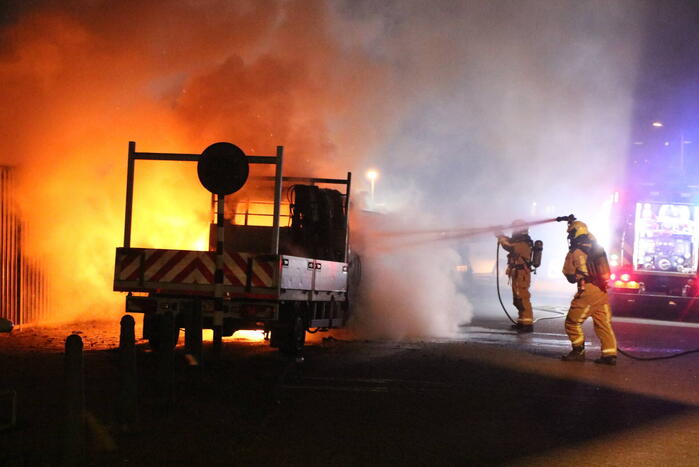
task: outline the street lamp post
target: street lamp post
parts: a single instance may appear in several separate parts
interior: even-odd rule
[[[372,207],[375,203],[375,182],[378,177],[378,171],[372,169],[368,171],[366,175],[367,177],[370,181],[370,197],[372,205]]]
[[[679,159],[680,169],[681,173],[684,173],[685,167],[685,144],[691,143],[691,141],[685,141],[685,137],[684,132],[681,132],[679,141],[680,145],[680,150]],[[656,128],[663,128],[665,125],[660,121],[654,121],[650,124]],[[669,145],[669,142],[666,142],[665,145]]]

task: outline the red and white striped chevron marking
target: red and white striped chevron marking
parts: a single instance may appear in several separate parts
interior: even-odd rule
[[[174,250],[142,250],[144,255],[143,272],[143,282],[159,282],[189,284],[213,284],[214,280],[215,263],[213,254],[209,252]],[[118,280],[135,281],[140,280],[141,273],[139,256],[138,252],[125,254],[122,260]]]
[[[140,281],[142,272],[143,282],[187,284],[214,284],[215,262],[215,252],[173,250],[147,249],[143,250],[130,250],[120,255],[120,266],[117,276],[118,281]],[[248,261],[252,261],[252,275],[250,281],[251,287],[264,287],[268,288],[274,286],[274,272],[276,263],[273,259],[263,261],[256,259],[255,255],[248,253],[226,252],[224,256],[224,285],[247,286]],[[143,255],[143,270],[141,270],[141,255]]]
[[[258,259],[254,255],[247,253],[229,252],[225,252],[224,257],[224,285],[245,286],[247,279],[248,264],[252,259],[252,273],[250,285],[253,287],[269,288],[274,286],[274,270],[277,263],[273,260],[267,260],[263,261]]]
[[[140,265],[141,250],[127,250],[117,249],[117,264],[116,279],[117,281],[138,280],[139,267]],[[136,279],[128,279],[135,275]]]

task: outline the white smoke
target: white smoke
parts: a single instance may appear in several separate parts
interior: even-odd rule
[[[635,2],[566,2],[525,0],[521,1],[363,2],[338,3],[344,8],[341,32],[356,31],[355,44],[389,67],[393,102],[398,101],[400,111],[382,141],[371,149],[371,162],[382,174],[376,188],[376,202],[403,217],[428,212],[432,227],[483,226],[508,223],[517,218],[537,219],[574,213],[602,238],[607,227],[602,207],[614,191],[627,151],[644,11]],[[470,253],[458,259],[461,263],[488,264],[478,271],[491,274],[495,253],[493,237],[463,240],[468,246],[453,244],[451,251],[439,243],[430,248],[412,248],[394,252],[392,262],[380,257],[368,259],[386,267],[385,275],[367,286],[379,289],[369,296],[380,296],[390,284],[411,282],[408,303],[419,303],[417,312],[407,314],[420,323],[449,316],[452,324],[459,323],[448,307],[425,307],[424,302],[443,303],[445,288],[434,287],[434,279],[451,283],[453,302],[459,301],[459,280],[452,277],[448,260],[437,275],[435,266],[447,251]],[[534,278],[534,289],[567,289],[560,272],[565,246],[565,229],[560,224],[532,228],[532,236],[545,240],[544,266]],[[491,303],[495,304],[495,289],[489,289]],[[395,277],[389,274],[395,264],[400,273]],[[407,264],[417,269],[410,273]]]

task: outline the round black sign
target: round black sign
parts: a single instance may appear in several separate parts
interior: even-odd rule
[[[245,154],[240,148],[233,144],[225,142],[219,142],[211,145],[204,150],[199,160],[197,168],[199,180],[206,189],[215,194],[222,195],[227,195],[235,192],[244,186],[249,174],[249,166],[247,158]]]

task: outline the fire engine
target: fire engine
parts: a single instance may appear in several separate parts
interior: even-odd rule
[[[615,314],[660,319],[687,320],[697,311],[695,302],[699,239],[699,186],[649,183],[638,184],[626,193],[615,193],[612,214],[617,223],[608,250],[611,270],[610,297]]]
[[[283,147],[279,146],[274,156],[250,156],[231,143],[214,143],[201,154],[137,153],[135,142],[129,142],[126,193],[124,243],[116,251],[114,290],[126,293],[126,313],[143,313],[143,336],[155,348],[175,344],[181,328],[185,328],[185,340],[201,347],[202,329],[213,329],[214,347],[220,346],[221,336],[229,336],[238,330],[262,330],[269,334],[270,345],[288,353],[298,353],[303,346],[306,330],[326,330],[344,325],[348,316],[349,238],[348,214],[350,199],[351,173],[340,179],[283,176]],[[208,251],[193,251],[136,247],[131,245],[135,163],[142,160],[196,162],[200,182],[212,193],[212,218]],[[171,323],[172,334],[160,332],[167,321]]]

